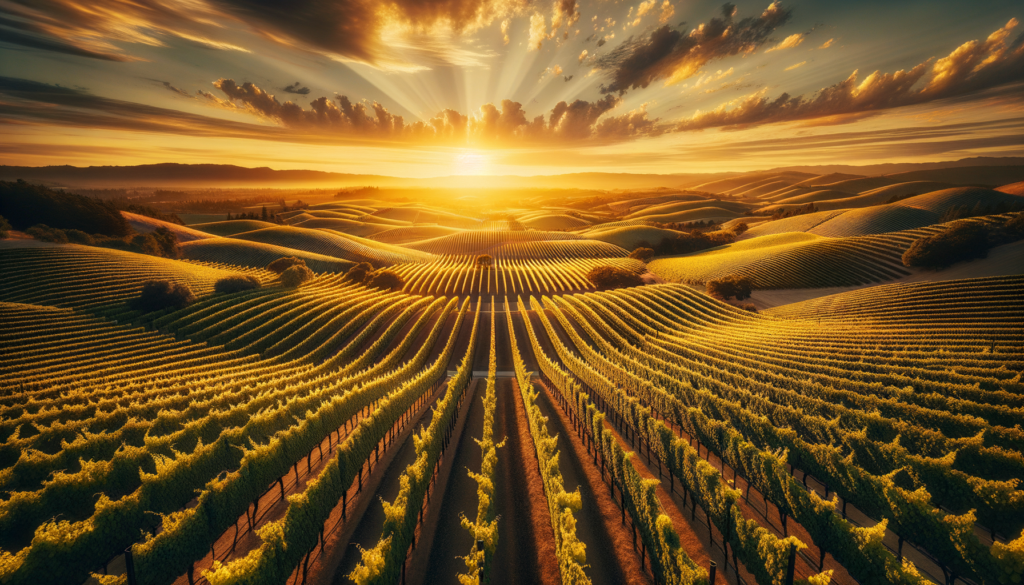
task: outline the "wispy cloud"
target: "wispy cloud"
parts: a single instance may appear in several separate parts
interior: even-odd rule
[[[801,33],[797,33],[789,36],[776,45],[764,51],[768,53],[784,49],[794,48],[802,44],[805,39],[805,35]]]
[[[803,61],[792,65],[785,68],[784,71],[790,71],[798,68],[806,64],[807,62],[808,61]]]

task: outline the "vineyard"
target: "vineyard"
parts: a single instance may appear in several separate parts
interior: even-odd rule
[[[643,196],[580,212],[554,204],[530,213],[463,214],[425,205],[393,207],[368,200],[315,205],[281,214],[276,223],[240,218],[191,226],[212,236],[180,243],[178,259],[76,244],[4,245],[0,255],[0,584],[197,585],[341,583],[733,584],[737,585],[1016,584],[1024,573],[1024,275],[913,282],[901,256],[915,241],[953,226],[933,221],[904,231],[895,219],[876,235],[830,236],[821,229],[844,217],[852,233],[870,229],[853,221],[868,213],[828,211],[763,222],[729,245],[645,262],[628,255],[640,245],[686,234],[660,225],[667,218],[737,218],[749,205],[685,195]],[[757,289],[861,288],[753,313],[688,286],[731,275],[747,276]],[[137,303],[153,279],[191,290],[189,301],[155,308]],[[720,182],[723,188],[770,193],[793,190],[769,177],[749,185]],[[273,264],[281,258],[305,268],[309,278],[291,284]],[[945,207],[977,192],[948,189],[926,200]],[[1012,213],[962,219],[958,225],[1003,226]],[[635,278],[628,287],[597,280],[602,269]],[[386,287],[368,276],[381,272],[397,280]]]

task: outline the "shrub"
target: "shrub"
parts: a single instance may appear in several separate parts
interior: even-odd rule
[[[70,229],[65,231],[68,240],[72,243],[83,245],[91,246],[95,244],[94,238],[88,234],[80,230],[74,229]]]
[[[629,258],[638,260],[642,262],[647,262],[654,257],[654,249],[647,247],[639,247],[630,252]]]
[[[176,309],[183,308],[197,299],[195,295],[187,284],[165,280],[151,280],[144,282],[139,296],[130,303],[132,308],[147,312],[171,308]]]
[[[664,238],[658,245],[654,247],[655,255],[661,256],[692,253],[728,244],[735,242],[736,234],[730,231],[719,231],[709,234],[694,230],[688,233],[684,233],[674,238]]]
[[[990,245],[988,228],[980,223],[972,222],[954,225],[939,233],[916,240],[903,255],[902,260],[905,266],[937,270],[945,268],[957,262],[986,257]]]
[[[214,289],[216,293],[234,293],[261,288],[261,283],[256,277],[249,275],[237,275],[223,278],[215,282]]]
[[[746,232],[749,228],[748,224],[744,222],[740,222],[731,228],[731,231],[738,236]]]
[[[165,227],[161,226],[149,235],[154,239],[160,251],[160,255],[167,258],[177,258],[179,254],[178,239],[177,234]]]
[[[306,265],[304,260],[294,257],[283,257],[269,263],[266,268],[270,271],[278,274],[282,274],[289,268],[293,266],[298,265],[305,267]]]
[[[753,289],[753,281],[748,277],[735,275],[731,275],[718,279],[709,280],[706,284],[706,289],[709,295],[726,300],[734,296],[738,300],[749,298]]]
[[[388,269],[380,269],[368,275],[367,282],[368,286],[385,290],[401,290],[405,284],[403,277],[395,271]]]
[[[1024,213],[1018,213],[1005,222],[1004,227],[1006,230],[1015,236],[1024,236]],[[0,222],[2,222],[2,218],[0,218]]]
[[[283,285],[287,287],[297,287],[314,278],[314,274],[304,263],[292,265],[281,273],[280,279]]]
[[[43,223],[61,229],[77,229],[93,234],[102,234],[121,238],[131,233],[129,224],[119,211],[107,202],[75,194],[52,190],[40,185],[33,185],[20,180],[16,182],[0,182],[0,214],[7,218],[10,223],[15,229],[24,230],[30,226]]]
[[[758,312],[757,307],[752,303],[743,303],[745,304],[738,305],[738,307],[746,311],[755,313]]]
[[[642,278],[638,275],[627,270],[612,266],[599,266],[590,270],[587,274],[587,278],[598,288],[616,288],[638,286],[643,284]]]
[[[11,227],[8,221],[0,215],[0,239],[4,239],[8,237]]]
[[[490,268],[493,264],[493,260],[492,256],[485,254],[478,256],[476,260],[476,267],[480,269],[486,269]]]
[[[27,229],[26,233],[30,235],[37,240],[58,243],[68,243],[68,238],[65,232],[60,229],[50,227],[44,224],[37,224]]]
[[[361,283],[366,281],[367,275],[374,271],[374,267],[368,262],[360,262],[351,267],[346,273],[346,278],[354,282]]]

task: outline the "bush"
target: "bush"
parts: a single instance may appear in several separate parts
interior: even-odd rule
[[[599,266],[590,270],[586,276],[597,288],[616,288],[638,286],[643,285],[643,280],[639,275],[627,270],[612,266]]]
[[[757,307],[752,303],[743,303],[745,304],[738,305],[738,307],[746,311],[755,313],[758,312]]]
[[[662,256],[692,253],[728,244],[735,242],[736,234],[730,231],[719,231],[709,234],[694,230],[688,233],[684,233],[674,238],[664,238],[654,249],[655,255]]]
[[[177,258],[179,254],[178,239],[177,234],[165,227],[161,226],[149,234],[155,241],[160,251],[159,255],[168,258]]]
[[[1015,236],[1024,237],[1024,213],[1018,213],[1005,222],[1004,227],[1008,232]],[[0,222],[2,222],[2,218],[0,218]],[[2,229],[2,225],[0,225],[0,229]]]
[[[367,285],[374,288],[393,291],[400,290],[405,286],[405,282],[402,276],[390,269],[380,269],[370,274],[367,279]]]
[[[25,230],[30,226],[38,224],[46,224],[61,229],[78,229],[87,233],[123,237],[131,233],[130,225],[118,210],[108,203],[80,195],[51,190],[40,185],[33,185],[20,180],[16,182],[0,182],[0,214],[7,218],[14,229]]]
[[[139,296],[130,303],[132,308],[147,312],[171,308],[176,309],[183,308],[197,299],[195,295],[187,284],[164,280],[151,280],[144,282]]]
[[[283,285],[287,287],[298,287],[315,277],[314,273],[304,263],[292,265],[281,273],[280,279]]]
[[[60,229],[50,227],[44,224],[37,224],[25,230],[27,234],[40,241],[59,243],[68,243],[69,239],[64,231]]]
[[[220,293],[234,293],[261,288],[261,283],[256,277],[249,275],[238,275],[236,276],[231,276],[220,279],[215,283],[214,288],[215,292]]]
[[[976,222],[954,225],[939,233],[916,240],[903,255],[902,259],[904,266],[940,270],[960,261],[966,261],[986,257],[990,245],[988,227]]]
[[[731,228],[731,231],[738,236],[746,232],[749,228],[748,224],[744,222],[740,222]]]
[[[493,264],[493,258],[489,255],[485,254],[483,255],[479,255],[476,260],[476,267],[480,269],[486,269],[490,268]]]
[[[75,229],[65,230],[66,238],[72,243],[83,245],[91,246],[95,244],[94,238],[88,234],[80,230]]]
[[[629,258],[638,260],[642,262],[647,262],[654,257],[654,249],[647,247],[639,247],[630,252]]]
[[[372,273],[374,271],[374,267],[368,262],[360,262],[351,267],[346,273],[346,278],[354,282],[359,283],[365,282],[368,274]]]
[[[731,275],[718,279],[709,280],[706,284],[706,291],[712,296],[725,300],[734,297],[738,300],[743,300],[750,297],[753,287],[753,281],[748,277],[735,275]]]
[[[11,227],[8,221],[0,215],[0,239],[4,239],[8,237]]]
[[[270,271],[278,274],[282,274],[290,267],[298,265],[305,267],[306,265],[304,260],[294,257],[282,257],[268,264],[266,268]]]

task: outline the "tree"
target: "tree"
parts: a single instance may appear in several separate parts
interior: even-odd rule
[[[915,240],[904,253],[902,259],[904,266],[939,270],[961,261],[966,261],[986,257],[991,245],[989,239],[989,228],[977,222],[963,222],[954,225],[941,232]]]
[[[179,254],[178,239],[177,234],[162,225],[156,229],[151,235],[155,240],[159,248],[161,256],[168,258],[177,258]]]
[[[268,217],[266,206],[262,206],[261,218],[263,221],[267,221]]]
[[[183,308],[196,300],[196,296],[187,284],[166,280],[151,280],[144,282],[139,296],[130,303],[131,308],[147,312],[172,308],[177,309]]]
[[[632,251],[632,252],[629,256],[629,258],[638,260],[645,263],[652,259],[654,256],[654,249],[647,247],[638,247]]]
[[[734,296],[738,300],[743,300],[750,297],[753,287],[753,283],[750,277],[735,275],[731,275],[721,278],[707,281],[706,286],[707,293],[712,296],[726,300]]]
[[[93,237],[83,231],[75,229],[64,230],[68,240],[72,243],[90,246],[95,245],[95,241]]]
[[[736,224],[736,225],[732,227],[731,231],[738,236],[746,232],[749,228],[748,224],[744,222],[741,222]]]
[[[68,238],[65,232],[60,229],[50,227],[44,224],[37,224],[25,230],[28,235],[32,236],[36,240],[55,243],[68,243]]]
[[[380,269],[368,275],[366,282],[368,286],[384,290],[391,290],[393,291],[400,290],[405,286],[405,282],[402,276],[396,272],[390,269]]]
[[[281,281],[284,286],[292,288],[298,287],[314,278],[314,273],[302,263],[293,265],[282,272],[280,278]]]
[[[479,269],[489,269],[493,264],[493,260],[492,256],[485,254],[478,256],[476,260],[476,267]]]
[[[598,288],[617,288],[643,285],[643,279],[636,273],[620,268],[606,265],[593,268],[587,274],[587,278]]]
[[[218,293],[233,293],[261,288],[261,282],[256,277],[249,275],[236,275],[223,278],[217,280],[214,286],[214,291]]]
[[[8,221],[0,215],[0,239],[4,239],[8,237],[11,227]]]
[[[108,202],[76,194],[52,190],[40,185],[33,185],[21,180],[15,182],[0,182],[0,214],[6,218],[14,229],[23,230],[38,224],[44,224],[59,229],[76,229],[92,234],[100,234],[115,237],[124,237],[131,233],[130,225],[120,212]]]
[[[346,273],[346,278],[357,283],[362,283],[366,281],[368,275],[374,271],[373,265],[368,262],[361,262],[352,266]]]
[[[304,260],[294,257],[283,257],[269,263],[266,267],[266,269],[277,274],[281,274],[290,267],[297,265],[306,266]]]

